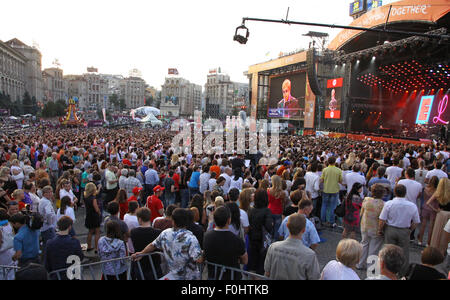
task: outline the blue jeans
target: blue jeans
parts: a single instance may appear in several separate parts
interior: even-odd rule
[[[275,241],[278,241],[279,234],[278,231],[282,221],[282,215],[276,215],[272,214],[273,224],[274,224],[273,229],[272,235]]]
[[[334,211],[337,206],[339,197],[339,193],[330,194],[328,193],[323,193],[322,198],[321,219],[322,222],[334,223],[335,221],[335,216]]]
[[[187,207],[189,203],[189,190],[187,189],[182,189],[180,190],[181,198],[181,208],[187,208]]]
[[[196,194],[200,194],[199,189],[200,188],[193,188],[189,187],[189,201],[192,200],[193,196]]]

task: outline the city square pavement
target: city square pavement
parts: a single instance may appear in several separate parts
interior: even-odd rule
[[[316,251],[319,262],[320,268],[322,270],[328,262],[336,258],[335,252],[337,245],[341,239],[342,233],[342,229],[338,227],[336,228],[324,228],[319,234],[322,241],[317,248]],[[84,247],[86,243],[87,231],[84,225],[85,215],[85,208],[79,208],[76,213],[75,231],[78,238]],[[420,259],[421,251],[425,248],[411,243],[410,248],[410,263],[420,263]],[[89,255],[82,263],[91,263],[100,261],[97,256]],[[367,270],[356,270],[356,271],[361,279],[365,279],[367,276]],[[361,242],[361,236],[357,233],[356,239]],[[96,277],[99,278],[100,274],[96,274]],[[101,229],[103,236],[103,225]],[[96,273],[99,271],[96,267]],[[88,280],[91,277],[87,276]],[[440,270],[445,273],[443,269]],[[438,266],[439,269],[442,266]]]

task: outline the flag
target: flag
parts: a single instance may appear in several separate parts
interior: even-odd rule
[[[107,109],[103,108],[102,109],[104,120],[104,122],[107,122],[106,117],[106,110]]]

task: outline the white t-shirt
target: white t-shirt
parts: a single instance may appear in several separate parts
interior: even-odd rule
[[[245,227],[249,227],[249,220],[248,215],[244,210],[240,209],[240,221],[242,226]]]
[[[137,216],[134,216],[127,213],[124,217],[124,221],[127,225],[129,230],[130,231],[135,228],[139,227]],[[128,238],[127,245],[128,249],[130,253],[134,253],[135,252],[133,244],[131,238]]]
[[[356,272],[352,269],[335,260],[331,260],[325,267],[322,272],[321,279],[322,280],[360,280],[360,279]]]
[[[394,187],[397,179],[400,178],[402,173],[403,169],[397,166],[391,166],[387,168],[386,171],[387,178],[391,183],[392,188]]]
[[[61,214],[61,209],[60,207],[57,211],[57,222],[61,217],[66,216],[67,216],[71,218],[74,223],[76,220],[74,210],[72,207],[66,207],[65,212],[64,214]]]
[[[406,188],[406,199],[411,202],[417,205],[417,199],[419,195],[422,191],[422,185],[418,182],[414,180],[408,179],[403,179],[398,182],[398,184],[404,185]]]
[[[74,195],[72,190],[66,191],[68,190],[62,189],[61,189],[59,194],[60,198],[58,199],[61,199],[66,196],[68,196],[70,199],[72,204],[73,204],[73,200],[75,197],[75,195]]]
[[[110,184],[110,181],[114,181],[118,179],[117,178],[115,174],[109,170],[106,170],[105,173],[106,182],[106,186],[108,190],[115,189],[117,186],[117,182],[113,184]]]
[[[234,180],[234,176],[231,181],[230,187],[229,191],[230,190],[234,188],[237,188],[240,192],[242,189],[242,185],[243,181],[242,176],[241,178],[240,176],[238,180]]]
[[[443,171],[439,169],[434,169],[432,170],[427,172],[426,177],[424,178],[430,179],[435,176],[437,176],[439,180],[442,178],[448,178],[448,175]]]
[[[450,218],[444,228],[444,231],[448,233],[450,233]],[[447,255],[450,256],[450,243],[448,244]]]
[[[216,180],[215,178],[211,178],[210,180],[209,178],[208,185],[208,190],[211,191],[212,191],[214,187],[216,184]]]

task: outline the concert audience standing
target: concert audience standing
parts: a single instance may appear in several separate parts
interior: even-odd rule
[[[20,210],[24,213],[41,212],[45,224],[32,232],[42,231],[43,244],[53,241],[56,221],[69,218],[75,221],[75,214],[86,213],[85,225],[89,228],[87,256],[99,248],[96,241],[93,248],[92,238],[100,239],[103,205],[111,215],[108,219],[118,224],[122,241],[128,242],[129,253],[139,252],[156,239],[160,245],[182,245],[181,241],[171,240],[172,235],[163,241],[157,228],[174,233],[182,230],[193,232],[188,239],[194,253],[184,253],[185,260],[172,260],[171,270],[179,269],[184,273],[183,278],[199,278],[193,259],[200,261],[194,239],[201,250],[204,239],[202,234],[220,232],[221,225],[214,221],[214,211],[228,209],[231,217],[228,230],[248,248],[248,270],[263,274],[266,251],[280,247],[275,239],[279,235],[287,238],[281,249],[288,244],[289,223],[294,215],[305,215],[305,228],[302,236],[303,246],[315,249],[320,242],[317,232],[322,224],[317,218],[309,220],[312,215],[320,216],[326,227],[342,221],[334,216],[334,211],[341,198],[347,205],[347,213],[344,217],[344,236],[359,237],[355,234],[361,228],[363,254],[356,266],[360,269],[367,268],[367,256],[378,255],[389,261],[389,256],[379,250],[384,241],[402,246],[407,260],[409,255],[407,234],[412,223],[421,222],[414,209],[421,212],[422,226],[418,237],[421,244],[425,238],[444,255],[448,247],[446,224],[450,218],[448,167],[448,153],[445,147],[434,144],[417,146],[333,138],[320,138],[304,136],[280,136],[280,152],[277,160],[266,161],[261,155],[176,155],[169,142],[175,134],[163,129],[157,130],[133,128],[133,135],[126,129],[97,128],[84,130],[43,128],[42,132],[27,131],[15,136],[0,134],[0,206],[6,209],[12,221]],[[148,206],[148,226],[155,224],[149,237],[141,237],[142,247],[137,248],[129,234],[142,227],[133,228],[139,223],[137,206]],[[35,248],[20,247],[20,241],[36,240],[18,224],[14,227],[19,231],[14,238],[23,253],[10,249],[15,262],[21,257],[21,266],[34,258]],[[330,262],[323,274],[326,279],[338,274],[334,270],[343,270],[351,277],[352,273],[336,262]],[[172,213],[176,207],[190,208],[184,212],[186,221],[173,228],[174,219]],[[154,277],[147,257],[145,277],[152,280],[163,276],[158,258],[152,259],[159,272]],[[355,248],[350,246],[340,250],[342,256],[349,255],[353,260],[345,260],[350,269],[354,268]],[[389,262],[383,266],[386,278],[397,278],[395,267]],[[392,201],[392,187],[404,185],[404,195],[396,194]],[[383,235],[375,229],[379,221],[388,225]],[[284,271],[290,279],[300,261]],[[137,265],[133,262],[131,278],[138,279]],[[271,266],[270,277],[277,276],[278,271]],[[268,260],[275,260],[276,254],[271,252]],[[79,204],[72,209],[70,199]],[[59,209],[55,215],[54,198]],[[127,213],[126,222],[119,220]],[[46,246],[40,250],[45,256]],[[361,202],[366,190],[368,196]],[[358,210],[361,205],[361,223]],[[102,245],[103,254],[108,250]],[[401,273],[405,274],[406,262]],[[114,257],[124,257],[119,253]]]

